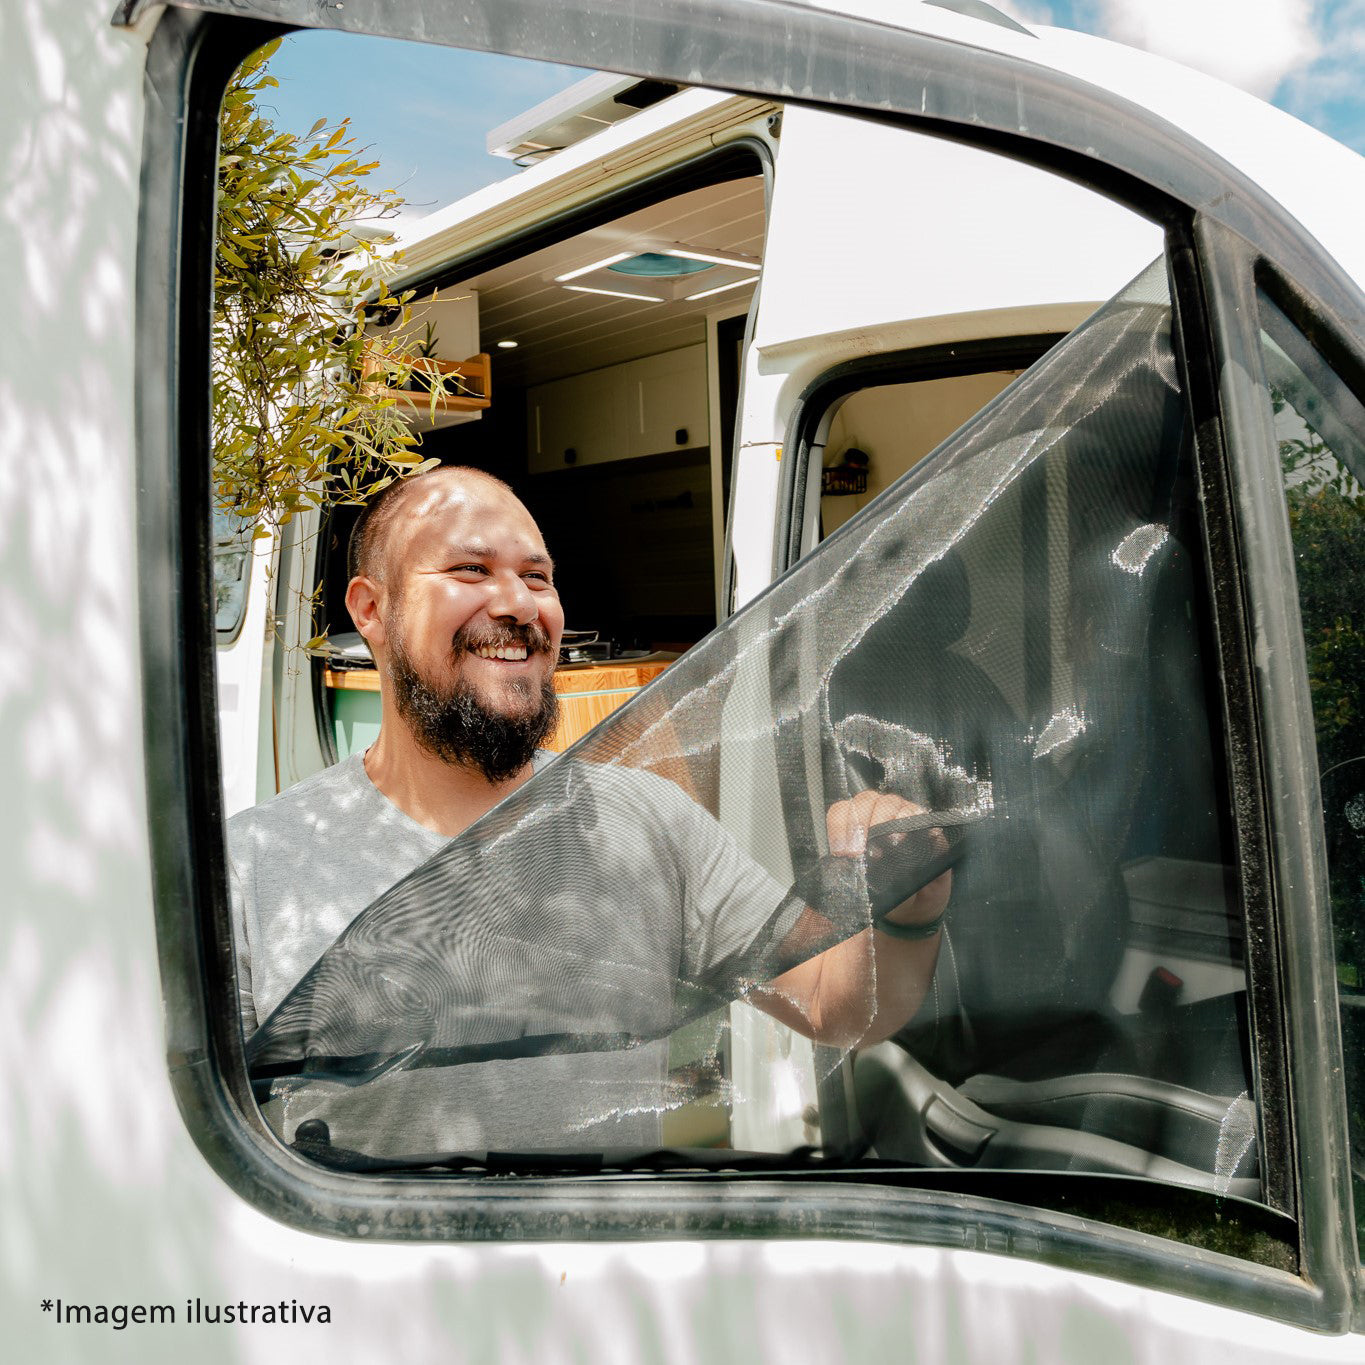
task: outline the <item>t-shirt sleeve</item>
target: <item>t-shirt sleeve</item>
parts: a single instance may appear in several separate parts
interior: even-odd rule
[[[768,974],[764,967],[764,949],[783,940],[800,914],[800,905],[785,906],[789,888],[776,881],[765,868],[739,847],[729,832],[708,812],[670,782],[659,779],[673,794],[660,802],[681,883],[682,945],[681,968],[684,979],[716,987],[739,978],[763,979]]]

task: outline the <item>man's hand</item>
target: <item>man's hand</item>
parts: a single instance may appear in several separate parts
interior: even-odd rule
[[[869,844],[869,833],[879,825],[924,813],[918,805],[895,795],[868,790],[833,805],[827,811],[827,831],[830,854],[844,857],[860,857],[866,850],[869,861],[890,855],[889,851],[909,836],[903,833],[890,834]],[[944,913],[951,893],[952,873],[946,871],[885,915],[888,920],[908,926],[929,924]],[[936,852],[947,852],[947,841],[942,831],[932,830],[927,834],[936,844]]]
[[[804,935],[812,940],[811,954],[770,982],[754,987],[750,1000],[789,1027],[818,1042],[838,1047],[868,1046],[891,1036],[915,1014],[931,981],[939,946],[939,935],[934,931],[907,941],[896,935],[865,930],[817,952],[813,942],[826,938],[833,926],[819,912],[808,907],[785,944],[799,951]],[[884,824],[923,814],[922,808],[897,796],[867,791],[827,808],[829,854],[838,857],[894,857],[894,846],[909,836],[900,831],[869,843],[869,833]],[[895,925],[929,925],[942,915],[951,893],[952,871],[946,871],[884,916]],[[947,838],[940,829],[913,834],[914,839],[930,837],[938,854],[947,852]]]

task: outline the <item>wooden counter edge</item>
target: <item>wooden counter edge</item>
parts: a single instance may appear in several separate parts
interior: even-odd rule
[[[560,695],[642,687],[670,665],[666,662],[626,663],[556,671],[554,679],[555,689]],[[380,689],[379,673],[372,669],[337,670],[326,668],[323,673],[325,685],[335,690],[352,690],[378,693]]]

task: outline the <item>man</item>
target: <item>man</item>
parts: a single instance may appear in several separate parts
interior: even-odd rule
[[[360,913],[420,867],[436,865],[452,840],[520,787],[549,759],[538,749],[556,722],[553,676],[564,621],[549,556],[532,516],[503,482],[478,471],[445,467],[392,486],[366,508],[352,536],[347,608],[375,658],[381,685],[381,732],[372,747],[233,820],[229,828],[242,1016],[249,1037]],[[469,928],[485,956],[476,960],[459,944],[460,973],[446,973],[450,990],[482,989],[467,1013],[479,1026],[501,1011],[509,1021],[498,1037],[540,1036],[547,1017],[564,1029],[597,1013],[621,1029],[582,1024],[582,1030],[650,1035],[650,1021],[667,1018],[673,989],[720,979],[767,923],[784,894],[702,809],[664,779],[615,767],[585,764],[565,808],[591,803],[608,813],[596,835],[523,844],[523,861],[544,860],[540,873],[510,855],[471,862],[462,887],[471,910],[440,896],[429,920],[432,936],[462,931],[490,903],[494,914],[542,874],[540,901],[557,897],[569,863],[617,866],[634,914],[604,908],[605,888],[564,914],[548,941]],[[885,917],[885,927],[860,933],[766,981],[745,982],[744,994],[767,1012],[816,1041],[846,1046],[887,1038],[915,1012],[931,977],[950,880],[946,873]],[[432,1124],[424,1140],[441,1148],[514,1145],[522,1151],[558,1128],[645,1143],[657,1128],[657,1107],[644,1124],[619,1120],[661,1086],[667,1043],[615,1057],[531,1057],[532,1070],[517,1070],[503,1050],[484,1068],[460,1067],[461,1114]],[[830,852],[851,857],[863,852],[870,828],[917,811],[899,797],[864,792],[827,812]],[[798,908],[799,919],[783,926],[789,943],[809,935],[817,916]],[[505,878],[497,891],[468,883],[497,873]],[[493,1112],[506,1104],[529,1106],[511,1118]]]

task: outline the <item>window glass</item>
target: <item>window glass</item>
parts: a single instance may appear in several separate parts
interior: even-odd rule
[[[813,1162],[1116,1172],[1257,1198],[1257,1124],[1247,1040],[1242,937],[1210,695],[1190,434],[1172,351],[1164,264],[1160,262],[633,702],[451,841],[398,817],[354,762],[239,826],[233,848],[239,964],[252,1077],[269,1123],[304,1156],[351,1171],[661,1169]],[[294,849],[325,831],[336,845],[332,863],[298,872]]]
[[[235,638],[245,614],[252,546],[253,524],[217,507],[213,512],[213,561],[215,596],[215,628],[220,637]]]
[[[1312,696],[1329,864],[1357,1226],[1365,1234],[1365,964],[1365,491],[1365,407],[1275,304],[1262,293],[1260,300],[1263,346],[1296,561],[1297,581]]]

